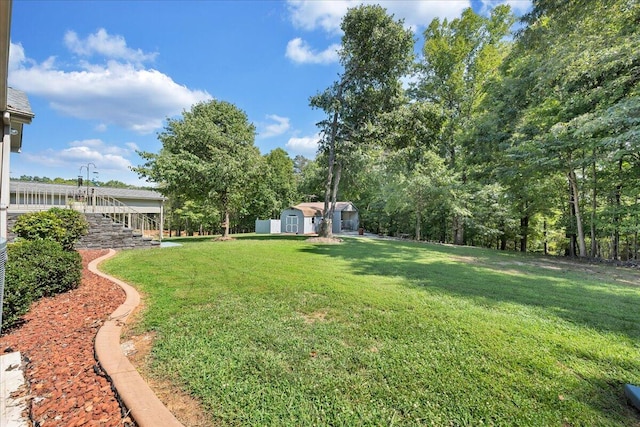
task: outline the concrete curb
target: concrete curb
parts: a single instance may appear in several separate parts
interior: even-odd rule
[[[29,398],[26,389],[26,383],[23,370],[23,363],[19,352],[13,352],[4,354],[0,356],[0,426],[7,427],[27,427],[31,425],[26,414],[29,406],[28,403]],[[25,390],[17,396],[13,395],[21,389]]]
[[[119,285],[126,292],[126,301],[113,312],[98,332],[95,339],[95,348],[96,356],[102,368],[110,378],[113,385],[122,401],[139,427],[184,427],[156,396],[121,350],[120,343],[121,330],[128,317],[139,304],[140,297],[137,291],[129,285],[98,270],[99,263],[115,255],[117,251],[110,249],[108,254],[94,260],[88,265],[90,271]]]

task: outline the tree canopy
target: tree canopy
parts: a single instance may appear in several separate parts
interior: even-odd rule
[[[243,112],[222,100],[198,104],[178,119],[171,119],[159,137],[163,147],[159,154],[141,153],[148,163],[136,168],[140,175],[160,184],[160,190],[171,196],[172,222],[216,228],[211,216],[223,217],[222,223],[249,230],[254,219],[277,216],[284,207],[302,201],[324,200],[323,235],[330,235],[334,204],[339,199],[354,201],[364,227],[381,234],[410,236],[417,239],[564,255],[624,260],[640,258],[640,3],[623,0],[534,0],[531,12],[522,18],[516,34],[511,32],[515,20],[508,6],[497,6],[484,15],[467,8],[454,20],[435,19],[426,26],[420,57],[415,56],[413,32],[379,5],[362,5],[349,9],[342,21],[343,38],[339,53],[342,70],[334,83],[310,98],[310,106],[324,111],[317,158],[290,157],[281,148],[262,156],[253,144],[254,129]]]
[[[181,118],[168,120],[164,130],[158,137],[162,144],[160,153],[139,152],[140,156],[146,160],[145,164],[134,169],[139,175],[159,184],[158,189],[167,195],[180,194],[192,200],[211,202],[222,213],[223,237],[227,237],[229,233],[230,216],[232,212],[239,212],[245,205],[248,184],[258,171],[260,153],[254,145],[255,129],[244,112],[232,104],[224,101],[214,100],[195,104],[190,111],[185,111]]]

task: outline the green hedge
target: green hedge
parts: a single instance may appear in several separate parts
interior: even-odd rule
[[[32,302],[42,297],[51,296],[78,287],[81,281],[82,269],[82,260],[80,254],[72,249],[75,243],[88,232],[88,223],[81,213],[68,209],[53,208],[47,211],[29,213],[19,216],[13,229],[19,238],[18,242],[8,245],[8,259],[5,271],[5,285],[2,312],[2,331],[15,325],[28,310]]]
[[[2,332],[15,325],[28,310],[34,298],[35,270],[22,268],[19,264],[15,262],[15,256],[11,255],[14,244],[9,244],[7,248],[9,260],[6,265],[5,270],[5,279],[2,310]]]
[[[82,259],[78,252],[64,250],[61,244],[52,240],[38,239],[36,240],[24,240],[8,245],[8,259],[5,272],[5,282],[2,323],[2,330],[4,331],[17,323],[28,310],[32,302],[43,296],[50,296],[73,289],[78,287],[81,281],[82,271]]]
[[[84,235],[88,233],[88,224],[85,218],[81,213],[70,209],[53,208],[46,211],[34,212],[24,214],[18,217],[12,230],[19,238],[29,240],[49,240],[59,242],[65,250],[73,250],[74,244]]]

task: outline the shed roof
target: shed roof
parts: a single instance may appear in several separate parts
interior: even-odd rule
[[[322,216],[324,208],[324,202],[312,202],[308,203],[302,203],[291,207],[292,209],[296,209],[302,211],[305,216]],[[354,211],[356,209],[352,202],[336,202],[335,210],[339,212],[339,211],[350,210],[351,207]]]

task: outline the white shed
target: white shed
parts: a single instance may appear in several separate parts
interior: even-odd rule
[[[281,216],[281,230],[283,233],[306,234],[314,234],[318,232],[322,217],[324,206],[324,202],[316,202],[314,203],[302,203],[288,208],[282,211]],[[349,202],[337,202],[334,214],[333,223],[333,233],[339,233],[343,231],[353,231],[358,229],[359,225],[359,217],[357,209],[353,203]]]

